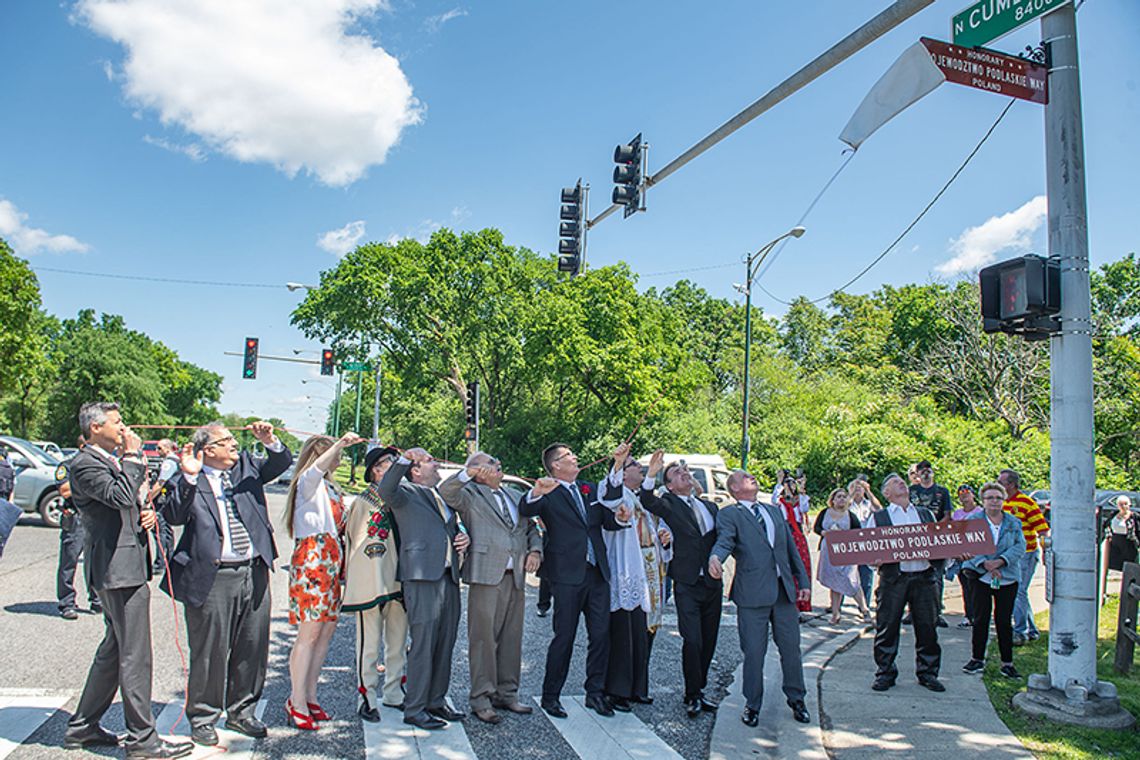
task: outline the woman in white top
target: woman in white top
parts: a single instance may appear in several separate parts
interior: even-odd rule
[[[286,503],[285,521],[290,535],[296,541],[289,569],[290,622],[299,627],[290,658],[291,695],[285,706],[289,721],[299,729],[317,730],[319,721],[329,720],[330,716],[321,708],[316,698],[317,681],[335,628],[340,606],[343,551],[341,542],[346,517],[342,495],[332,478],[344,449],[364,440],[351,431],[335,441],[329,436],[313,436],[306,441],[298,456]]]

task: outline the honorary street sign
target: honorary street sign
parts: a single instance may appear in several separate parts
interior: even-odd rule
[[[984,45],[1016,29],[1030,21],[1041,17],[1070,1],[1071,0],[979,0],[954,16],[952,22],[952,38],[955,44],[970,47]]]
[[[984,520],[972,520],[870,528],[829,532],[825,534],[830,560],[833,565],[872,564],[879,560],[886,563],[925,559],[929,560],[950,558],[970,554],[975,555],[992,553],[995,547],[992,535]]]
[[[1043,104],[1047,102],[1047,68],[1027,60],[984,49],[967,48],[924,37],[919,40],[928,52],[932,60],[948,81],[1003,95],[1010,96]]]

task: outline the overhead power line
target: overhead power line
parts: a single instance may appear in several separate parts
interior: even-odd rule
[[[218,287],[270,289],[286,289],[286,284],[250,283],[198,280],[179,278],[171,278],[74,270],[34,265],[32,268],[37,271],[111,279],[167,283],[185,285],[196,285]]]

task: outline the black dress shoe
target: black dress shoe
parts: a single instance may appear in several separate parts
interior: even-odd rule
[[[891,678],[880,677],[875,679],[871,687],[875,691],[885,691],[891,688],[895,685],[895,681]]]
[[[256,739],[265,738],[267,735],[267,727],[263,722],[254,717],[248,717],[244,718],[239,718],[227,719],[224,725],[226,729],[231,730]]]
[[[589,709],[593,710],[603,717],[610,717],[614,715],[614,710],[607,700],[602,696],[595,695],[591,696],[587,696],[585,700],[585,706]]]
[[[639,704],[650,705],[654,704],[654,698],[649,696],[643,697],[635,696],[630,698],[630,702]]]
[[[87,747],[104,746],[116,746],[120,744],[124,737],[111,732],[98,725],[95,730],[84,734],[74,735],[66,735],[63,743],[64,749],[79,749]]]
[[[382,703],[383,706],[389,708],[397,710],[402,712],[405,706],[403,702],[397,704]]]
[[[948,628],[949,624],[943,615],[939,615],[936,620],[936,626],[940,628]]]
[[[190,738],[196,744],[203,746],[217,746],[219,739],[213,724],[204,724],[202,725],[193,727]]]
[[[374,723],[382,721],[379,711],[374,707],[372,707],[365,703],[362,703],[357,711],[362,720]]]
[[[567,718],[568,716],[559,700],[548,701],[544,700],[541,705],[542,709],[549,715],[556,718]]]
[[[466,716],[466,714],[452,709],[449,706],[445,705],[440,707],[427,710],[428,714],[443,720],[455,722],[462,721]]]
[[[447,722],[431,715],[426,713],[415,716],[405,716],[402,722],[427,730],[436,730],[444,728],[448,725]]]
[[[549,612],[549,608],[537,607],[537,615],[540,617],[546,617]]]
[[[701,711],[706,712],[716,712],[720,704],[714,703],[709,701],[702,696],[699,700],[700,706]]]
[[[527,705],[523,705],[517,701],[511,702],[496,700],[492,700],[492,706],[497,709],[506,710],[513,713],[523,715],[529,715],[533,713],[533,708]]]
[[[933,692],[943,692],[946,690],[944,685],[935,677],[931,676],[926,676],[918,679],[918,683],[925,688]]]
[[[147,747],[131,747],[126,750],[126,758],[130,760],[164,760],[186,756],[192,752],[194,746],[192,742],[181,742],[177,743],[160,740],[154,744]]]
[[[810,723],[810,715],[803,700],[788,700],[788,705],[792,710],[794,720],[801,723]]]
[[[78,619],[78,611],[74,608],[66,608],[60,610],[60,617],[65,620],[73,621]]]
[[[759,711],[751,708],[745,708],[742,714],[741,719],[744,724],[750,727],[755,727],[758,725]]]
[[[702,708],[701,705],[701,700],[698,698],[684,700],[684,703],[687,715],[691,718],[697,717],[700,713]]]
[[[612,697],[606,697],[605,699],[614,711],[626,713],[631,712],[632,709],[629,700],[624,698]]]

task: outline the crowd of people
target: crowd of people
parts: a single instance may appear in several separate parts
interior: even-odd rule
[[[316,684],[340,617],[356,618],[355,675],[360,720],[381,721],[381,707],[401,711],[403,723],[435,731],[467,716],[447,701],[461,610],[460,583],[466,583],[470,712],[488,725],[502,722],[502,712],[531,713],[519,695],[527,573],[540,576],[554,613],[539,704],[552,719],[568,717],[562,698],[581,618],[586,630],[585,706],[605,717],[651,701],[648,664],[670,592],[682,641],[683,706],[690,718],[719,708],[706,692],[721,619],[726,561],[736,564],[728,597],[736,605],[743,665],[744,724],[756,727],[763,698],[763,667],[770,634],[780,653],[783,693],[795,721],[809,722],[800,650],[800,626],[811,609],[812,571],[808,542],[810,501],[803,472],[780,471],[770,494],[748,471],[734,470],[726,480],[733,504],[717,507],[683,461],[666,462],[660,449],[639,464],[625,443],[616,448],[601,482],[583,481],[577,456],[567,444],[553,442],[540,455],[545,474],[526,490],[506,487],[501,463],[487,452],[473,452],[459,472],[443,481],[438,460],[421,448],[371,447],[364,457],[365,490],[350,500],[333,477],[346,449],[366,442],[352,432],[338,438],[311,436],[297,455],[283,515],[288,537],[289,620],[296,630],[289,658],[290,695],[283,706],[289,725],[315,732],[331,717],[321,706]],[[86,554],[86,584],[107,626],[64,741],[67,747],[125,744],[128,757],[178,757],[218,743],[217,724],[257,739],[268,731],[253,712],[264,690],[269,652],[270,574],[279,555],[264,488],[295,462],[268,422],[249,426],[266,456],[240,451],[235,435],[220,422],[201,427],[181,449],[169,441],[155,482],[148,479],[138,437],[125,426],[115,403],[86,403],[78,415],[84,446],[69,465],[67,489],[73,524],[61,542],[61,615],[74,608],[75,535]],[[854,599],[863,622],[875,624],[873,690],[894,686],[901,624],[914,625],[917,681],[940,693],[943,580],[960,582],[973,641],[967,674],[983,670],[991,619],[996,628],[1002,675],[1018,679],[1012,647],[1036,635],[1027,593],[1047,523],[1012,469],[980,487],[960,486],[957,509],[925,460],[905,478],[893,472],[881,481],[881,502],[865,475],[831,492],[809,528],[820,537],[815,579],[830,591],[830,623],[839,623],[844,598]],[[840,531],[951,520],[985,520],[996,546],[989,555],[852,565],[834,563],[828,553],[829,534]],[[151,709],[150,581],[154,567],[150,531],[167,577],[160,586],[182,604],[190,648],[186,706],[193,744],[163,740],[156,734]],[[1137,521],[1124,504],[1111,526],[1113,547],[1135,546]],[[117,690],[121,692],[128,735],[119,737],[99,725]]]

